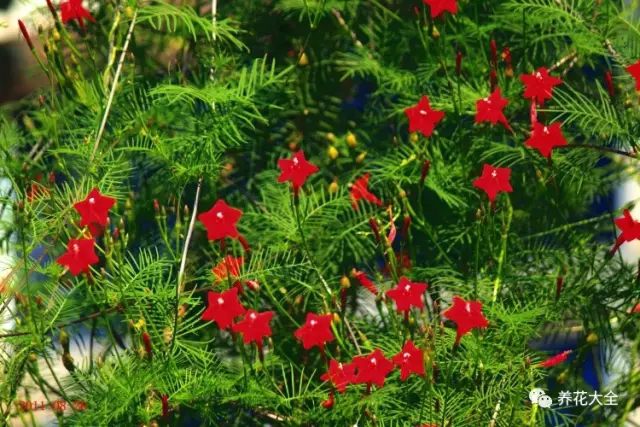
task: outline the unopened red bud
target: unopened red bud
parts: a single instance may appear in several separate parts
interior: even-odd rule
[[[116,226],[112,234],[113,239],[116,240],[119,238],[120,234],[120,229],[117,227]]]
[[[421,171],[420,182],[421,187],[423,185],[426,178],[430,169],[431,162],[427,158],[423,163]]]
[[[461,51],[458,51],[456,55],[456,75],[460,76],[461,74],[462,69],[461,68],[462,63],[463,55]]]
[[[260,289],[260,285],[258,281],[254,280],[247,280],[246,283],[250,290],[257,291]]]
[[[564,277],[562,276],[558,276],[556,279],[556,299],[559,299],[561,293],[563,288],[564,281]]]
[[[165,417],[169,414],[169,402],[168,404],[169,399],[167,395],[165,394],[164,393],[161,397],[162,407],[162,416]]]
[[[380,242],[380,237],[379,226],[377,221],[375,218],[371,217],[369,220],[369,224],[371,229],[374,234],[375,238],[377,242]]]
[[[54,18],[57,18],[57,15],[56,10],[51,0],[46,0],[47,4],[48,7],[50,11]]]
[[[405,240],[408,239],[408,235],[410,227],[412,220],[410,215],[405,215],[403,221],[403,225],[401,233]]]
[[[497,45],[495,39],[491,39],[490,43],[491,63],[491,64],[494,69],[497,68]]]
[[[495,90],[497,86],[497,74],[495,69],[492,69],[490,72],[490,82],[491,92],[495,91]]]
[[[146,332],[143,332],[142,337],[144,348],[146,353],[150,360],[153,357],[152,344],[150,335]]]
[[[611,71],[607,70],[604,75],[604,79],[606,87],[610,96],[613,97],[615,96],[615,92]]]
[[[33,52],[34,48],[34,47],[32,42],[28,31],[25,25],[22,20],[18,20],[19,27],[21,32],[22,32],[23,36],[29,47]]]
[[[159,203],[157,199],[154,199],[153,202],[154,211],[157,213],[159,212],[160,208],[160,207]]]

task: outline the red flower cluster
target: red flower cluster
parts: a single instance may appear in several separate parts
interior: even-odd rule
[[[274,314],[272,311],[258,312],[252,309],[246,310],[239,300],[238,295],[238,289],[235,287],[221,293],[217,293],[212,291],[208,291],[208,306],[202,314],[202,320],[215,322],[220,329],[230,329],[234,332],[242,333],[244,344],[254,342],[261,348],[263,338],[271,336],[272,332],[270,326],[270,322]],[[244,315],[240,322],[234,323],[235,319]]]
[[[321,376],[321,380],[330,382],[338,392],[344,393],[348,385],[357,384],[365,384],[369,387],[373,385],[380,387],[384,386],[385,381],[390,372],[396,367],[400,369],[400,377],[403,382],[412,374],[424,376],[425,372],[424,365],[424,358],[422,350],[418,349],[412,341],[408,340],[399,353],[388,360],[380,349],[376,349],[367,355],[355,356],[350,363],[342,363],[332,359],[329,364],[329,370]]]
[[[74,207],[81,216],[80,226],[88,226],[91,234],[95,236],[99,235],[107,224],[109,211],[115,203],[115,199],[101,194],[97,188],[93,188],[85,199],[74,204]],[[95,250],[95,238],[82,238],[80,239],[71,239],[67,245],[67,251],[57,259],[57,263],[69,269],[72,275],[76,276],[81,273],[88,273],[91,265],[96,264],[99,260]]]

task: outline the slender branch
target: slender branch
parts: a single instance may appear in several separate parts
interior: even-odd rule
[[[95,141],[90,159],[91,163],[93,161],[97,152],[99,145],[101,139],[105,129],[107,120],[109,115],[115,93],[126,55],[131,37],[136,24],[136,20],[138,11],[136,10],[133,15],[123,47],[120,57],[107,103],[100,127]]]
[[[636,153],[628,152],[609,147],[606,147],[589,144],[569,144],[563,146],[555,147],[555,149],[566,149],[585,148],[620,155],[635,159],[639,158]]]
[[[200,194],[203,178],[201,175],[198,180],[195,197],[192,210],[192,213],[185,241],[178,274],[178,285],[176,289],[175,308],[175,313],[174,324],[170,348],[174,346],[178,323],[178,317],[180,296],[184,283],[184,276],[189,246],[195,224],[197,213]]]

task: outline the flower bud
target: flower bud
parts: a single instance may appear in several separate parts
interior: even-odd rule
[[[351,148],[355,148],[357,144],[357,140],[356,135],[351,132],[348,132],[346,139],[347,145]]]
[[[343,275],[340,280],[340,284],[341,288],[346,289],[347,289],[351,286],[349,278],[345,275]]]
[[[367,154],[367,152],[361,152],[356,158],[356,163],[359,164],[363,163],[365,158]]]
[[[328,155],[331,160],[335,160],[338,157],[339,153],[337,149],[332,145],[328,147],[327,153]]]
[[[25,25],[22,20],[18,20],[18,24],[21,32],[22,32],[24,38],[29,47],[29,49],[33,51],[34,47],[32,42],[28,31]]]
[[[334,180],[333,182],[329,184],[328,189],[329,193],[333,194],[337,192],[339,188],[337,181]]]

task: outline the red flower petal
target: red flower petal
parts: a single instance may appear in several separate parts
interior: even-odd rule
[[[445,113],[441,111],[436,111],[431,108],[429,99],[427,96],[423,96],[420,100],[417,105],[405,109],[405,113],[409,121],[409,132],[419,131],[426,137],[430,137],[432,134],[435,127],[444,117]]]
[[[307,313],[305,324],[299,328],[294,332],[294,336],[303,343],[303,347],[307,350],[315,346],[322,348],[326,343],[334,340],[335,338],[331,329],[332,314],[320,315],[313,313]]]
[[[636,83],[635,89],[640,91],[640,60],[637,61],[637,62],[625,68],[628,73],[633,77]]]
[[[611,253],[614,253],[623,243],[632,241],[640,238],[640,222],[636,221],[631,215],[630,211],[628,209],[624,209],[622,217],[615,219],[615,224],[621,231],[617,238],[614,246],[611,250]]]
[[[476,109],[475,122],[477,123],[488,122],[494,125],[501,123],[506,129],[510,130],[511,128],[503,112],[503,110],[508,103],[507,99],[502,97],[500,89],[498,87],[490,96],[479,100],[476,103]]]
[[[548,70],[544,67],[539,67],[534,73],[527,75],[524,74],[519,77],[525,86],[525,91],[523,97],[531,99],[542,105],[544,101],[552,97],[553,89],[556,86],[562,84],[562,80],[558,78],[549,75]]]
[[[416,347],[412,341],[408,340],[404,345],[401,351],[392,358],[393,363],[401,369],[401,373],[400,377],[402,381],[406,380],[411,373],[415,374],[419,376],[425,376],[424,361],[424,356],[422,351]]]
[[[443,313],[443,316],[457,324],[457,334],[455,344],[459,344],[461,337],[475,328],[484,328],[488,326],[488,321],[484,316],[482,312],[482,303],[478,301],[467,301],[458,296],[453,296],[453,305]]]
[[[88,226],[92,224],[96,224],[102,226],[106,226],[107,224],[109,210],[113,207],[116,202],[114,198],[101,194],[97,188],[93,188],[83,201],[81,201],[74,204],[74,207],[81,217],[80,226]]]
[[[328,371],[319,378],[324,381],[330,381],[340,393],[345,393],[347,385],[352,384],[355,380],[355,372],[356,366],[352,363],[341,363],[333,359],[330,362]]]
[[[86,19],[92,22],[95,22],[95,20],[91,13],[82,6],[82,0],[68,0],[60,4],[61,16],[62,21],[65,25],[69,20],[77,20],[80,26],[83,26],[83,19]]]
[[[88,272],[91,265],[96,264],[99,260],[99,259],[95,252],[95,240],[91,238],[92,239],[70,239],[67,245],[67,251],[57,259],[57,263],[68,268],[71,274],[75,276],[83,272]]]
[[[560,123],[557,122],[547,126],[539,122],[533,123],[533,129],[529,138],[525,143],[526,146],[536,149],[540,152],[541,155],[547,158],[551,158],[552,150],[556,147],[567,145],[567,142],[562,132]]]
[[[423,0],[423,3],[430,6],[431,11],[430,11],[432,19],[433,18],[437,17],[445,11],[450,12],[452,15],[457,13],[457,0]]]
[[[318,172],[319,171],[318,167],[307,161],[305,157],[304,153],[301,149],[293,155],[291,159],[278,159],[278,166],[281,170],[281,174],[278,178],[278,182],[282,183],[287,181],[291,182],[295,194],[297,195],[300,187],[305,183],[309,176]]]
[[[502,168],[493,166],[488,164],[484,164],[483,167],[482,175],[473,181],[473,186],[483,190],[487,195],[490,201],[493,203],[496,197],[499,192],[512,192],[513,190],[510,183],[511,168]]]
[[[351,187],[350,194],[352,202],[353,209],[358,209],[358,202],[362,199],[380,206],[382,205],[382,201],[379,199],[372,193],[368,189],[368,183],[370,178],[370,174],[366,173],[354,182]]]
[[[207,230],[207,235],[209,240],[221,240],[227,237],[232,238],[239,238],[239,233],[235,225],[244,213],[241,210],[230,207],[224,200],[219,199],[209,211],[202,213],[198,215],[198,220],[204,225]]]
[[[245,313],[245,309],[240,302],[238,298],[238,289],[234,287],[224,292],[220,293],[209,291],[208,294],[208,306],[202,314],[202,320],[216,322],[220,329],[226,329],[230,327],[234,319]]]
[[[383,386],[387,375],[393,370],[394,365],[390,360],[386,358],[380,349],[376,349],[370,354],[363,356],[357,356],[353,358],[353,363],[356,368],[356,376],[354,382],[357,383],[365,383],[369,385],[375,384],[379,387]]]
[[[253,310],[248,310],[245,314],[244,318],[239,322],[232,325],[232,331],[242,333],[244,343],[246,344],[254,342],[260,346],[263,338],[271,336],[272,332],[270,326],[270,322],[274,314],[272,311],[261,312],[257,312]]]
[[[423,297],[424,293],[428,287],[427,283],[412,282],[404,276],[400,278],[400,280],[396,287],[386,292],[386,295],[393,299],[396,304],[396,308],[399,313],[403,311],[408,312],[412,306],[418,308],[424,308],[424,301]]]

